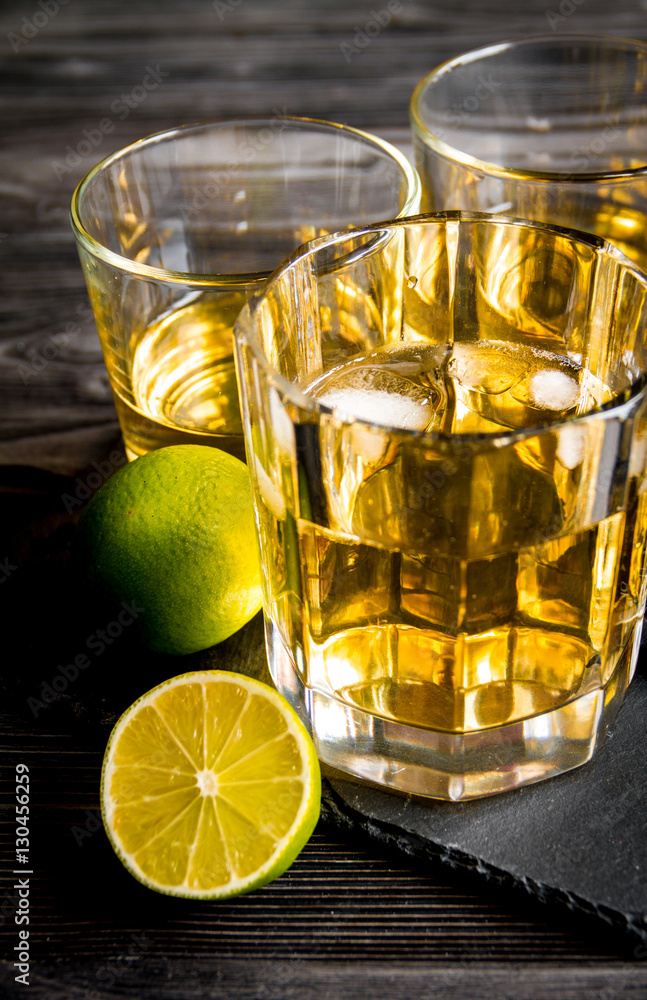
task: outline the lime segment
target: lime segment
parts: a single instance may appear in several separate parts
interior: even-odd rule
[[[319,765],[308,732],[284,698],[271,688],[243,675],[219,671],[202,671],[171,678],[142,697],[124,713],[111,734],[105,754],[102,777],[102,809],[105,828],[113,846],[126,868],[140,881],[159,892],[188,897],[221,898],[246,892],[279,876],[289,867],[311,834],[319,816],[321,787]]]

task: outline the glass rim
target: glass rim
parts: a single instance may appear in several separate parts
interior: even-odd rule
[[[419,441],[425,446],[431,442],[442,443],[465,441],[476,443],[483,449],[487,446],[498,448],[548,432],[557,427],[599,419],[601,415],[634,403],[641,395],[647,398],[647,369],[622,395],[617,395],[599,407],[582,414],[517,429],[502,428],[501,432],[479,432],[448,434],[438,431],[421,431],[375,423],[359,418],[345,418],[336,413],[333,408],[306,394],[272,365],[261,346],[254,324],[254,316],[274,284],[299,263],[315,256],[319,251],[339,244],[348,239],[362,237],[378,237],[378,247],[374,240],[370,241],[366,253],[372,253],[393,235],[394,230],[421,223],[482,223],[535,229],[568,238],[593,249],[615,260],[634,275],[647,291],[647,275],[612,243],[596,235],[553,224],[481,212],[446,210],[377,223],[347,232],[340,232],[316,238],[298,248],[276,268],[242,311],[234,328],[234,339],[249,347],[256,361],[263,370],[268,383],[274,387],[288,403],[317,416],[334,416],[342,426],[359,425],[399,436],[402,440]],[[359,259],[359,252],[340,259],[340,269]]]
[[[425,91],[438,78],[449,73],[459,66],[478,61],[505,51],[529,45],[548,45],[552,48],[567,48],[576,44],[604,44],[608,48],[641,52],[647,57],[647,42],[623,37],[588,34],[565,34],[558,37],[543,34],[506,40],[470,50],[445,61],[434,68],[419,81],[414,90],[409,105],[409,112],[414,136],[445,159],[496,177],[550,183],[583,183],[614,182],[633,179],[647,176],[647,166],[617,171],[587,171],[577,172],[538,170],[524,170],[481,159],[466,152],[436,136],[423,121],[420,107]]]
[[[348,135],[363,144],[375,147],[399,166],[406,181],[406,199],[396,218],[406,217],[418,202],[421,189],[418,173],[403,153],[386,140],[371,133],[340,123],[308,117],[285,115],[237,115],[181,125],[145,136],[109,154],[88,170],[78,183],[73,193],[70,206],[70,220],[75,239],[91,255],[114,267],[136,277],[199,288],[207,288],[262,284],[272,272],[271,270],[220,274],[208,274],[170,270],[134,261],[105,247],[88,232],[81,219],[80,200],[91,182],[100,174],[119,160],[147,146],[185,134],[238,123],[261,126],[277,120],[317,132]]]

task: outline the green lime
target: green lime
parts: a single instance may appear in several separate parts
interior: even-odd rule
[[[117,602],[123,602],[138,624],[147,644],[156,651],[174,654],[193,653],[220,642],[242,627],[261,607],[261,586],[250,482],[247,467],[236,458],[214,447],[180,444],[150,452],[117,471],[95,494],[79,521],[81,546],[91,573]]]
[[[118,721],[110,737],[104,759],[101,784],[102,815],[108,837],[125,867],[140,881],[159,892],[186,897],[213,899],[237,895],[263,885],[282,874],[292,863],[312,833],[319,816],[321,788],[320,769],[312,741],[293,709],[279,693],[258,681],[232,672],[202,671],[182,675],[162,683],[135,702]]]

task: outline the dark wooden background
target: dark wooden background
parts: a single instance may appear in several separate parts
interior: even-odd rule
[[[387,6],[382,0],[232,0],[172,2],[165,0],[28,0],[10,3],[1,6],[0,259],[0,600],[3,606],[1,668],[0,995],[103,1000],[120,997],[178,1000],[197,998],[475,998],[635,998],[647,996],[647,951],[596,924],[492,888],[440,867],[423,871],[405,858],[321,826],[289,873],[267,888],[228,903],[199,905],[158,896],[140,887],[122,869],[97,826],[98,778],[103,749],[114,713],[147,688],[149,665],[120,688],[118,648],[56,705],[34,717],[27,702],[89,632],[77,595],[66,591],[66,555],[78,507],[64,500],[88,492],[88,478],[118,445],[118,427],[66,215],[76,181],[102,156],[141,136],[184,122],[242,113],[290,113],[326,118],[373,130],[410,152],[407,107],[414,84],[439,61],[477,45],[526,34],[598,33],[647,39],[647,8],[640,0],[402,0],[389,25],[362,50],[350,53],[356,33]],[[12,901],[14,847],[13,774],[17,762],[29,765],[33,784],[33,858],[30,987],[15,985],[12,953],[17,940]],[[149,66],[158,73],[160,84],[138,100]],[[104,118],[112,126],[98,137],[97,129]]]

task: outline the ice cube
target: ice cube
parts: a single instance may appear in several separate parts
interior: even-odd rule
[[[534,407],[556,411],[570,410],[577,402],[579,393],[579,382],[562,371],[552,370],[541,370],[532,376],[529,386],[529,397]]]
[[[425,430],[432,416],[434,408],[442,399],[440,389],[425,371],[417,352],[401,346],[399,350],[378,352],[359,363],[352,361],[329,373],[311,387],[314,397],[337,411],[344,419],[357,420],[372,424],[409,430]]]
[[[367,427],[356,422],[350,429],[350,439],[353,451],[366,462],[375,464],[381,460],[389,445],[388,433],[383,430],[378,430],[374,427]]]
[[[561,465],[570,470],[574,469],[581,464],[585,453],[587,441],[587,433],[585,427],[567,424],[559,429],[556,455]]]
[[[612,393],[608,386],[586,368],[583,368],[580,376],[580,381],[578,403],[578,413],[587,413],[609,401],[612,397]]]
[[[494,349],[473,344],[456,344],[453,349],[452,357],[447,367],[447,373],[465,388],[489,394],[501,394],[516,384],[527,370],[528,366],[526,362],[507,353],[502,349]]]
[[[252,457],[258,485],[258,489],[263,501],[270,512],[279,520],[284,520],[286,512],[286,504],[282,494],[280,488],[276,486],[272,479],[265,470],[258,456],[254,455]]]
[[[629,477],[638,477],[641,484],[637,492],[641,493],[644,492],[644,485],[647,480],[645,473],[647,466],[647,437],[643,434],[637,434],[633,441],[630,455],[629,468]]]
[[[280,451],[289,457],[294,451],[294,427],[285,409],[282,401],[277,391],[270,389],[269,401],[270,417],[272,430],[274,437]]]
[[[430,400],[424,401],[406,396],[399,393],[367,388],[362,389],[345,387],[327,392],[318,397],[318,401],[334,409],[345,419],[355,419],[378,425],[410,430],[424,430],[431,418],[433,410]]]

